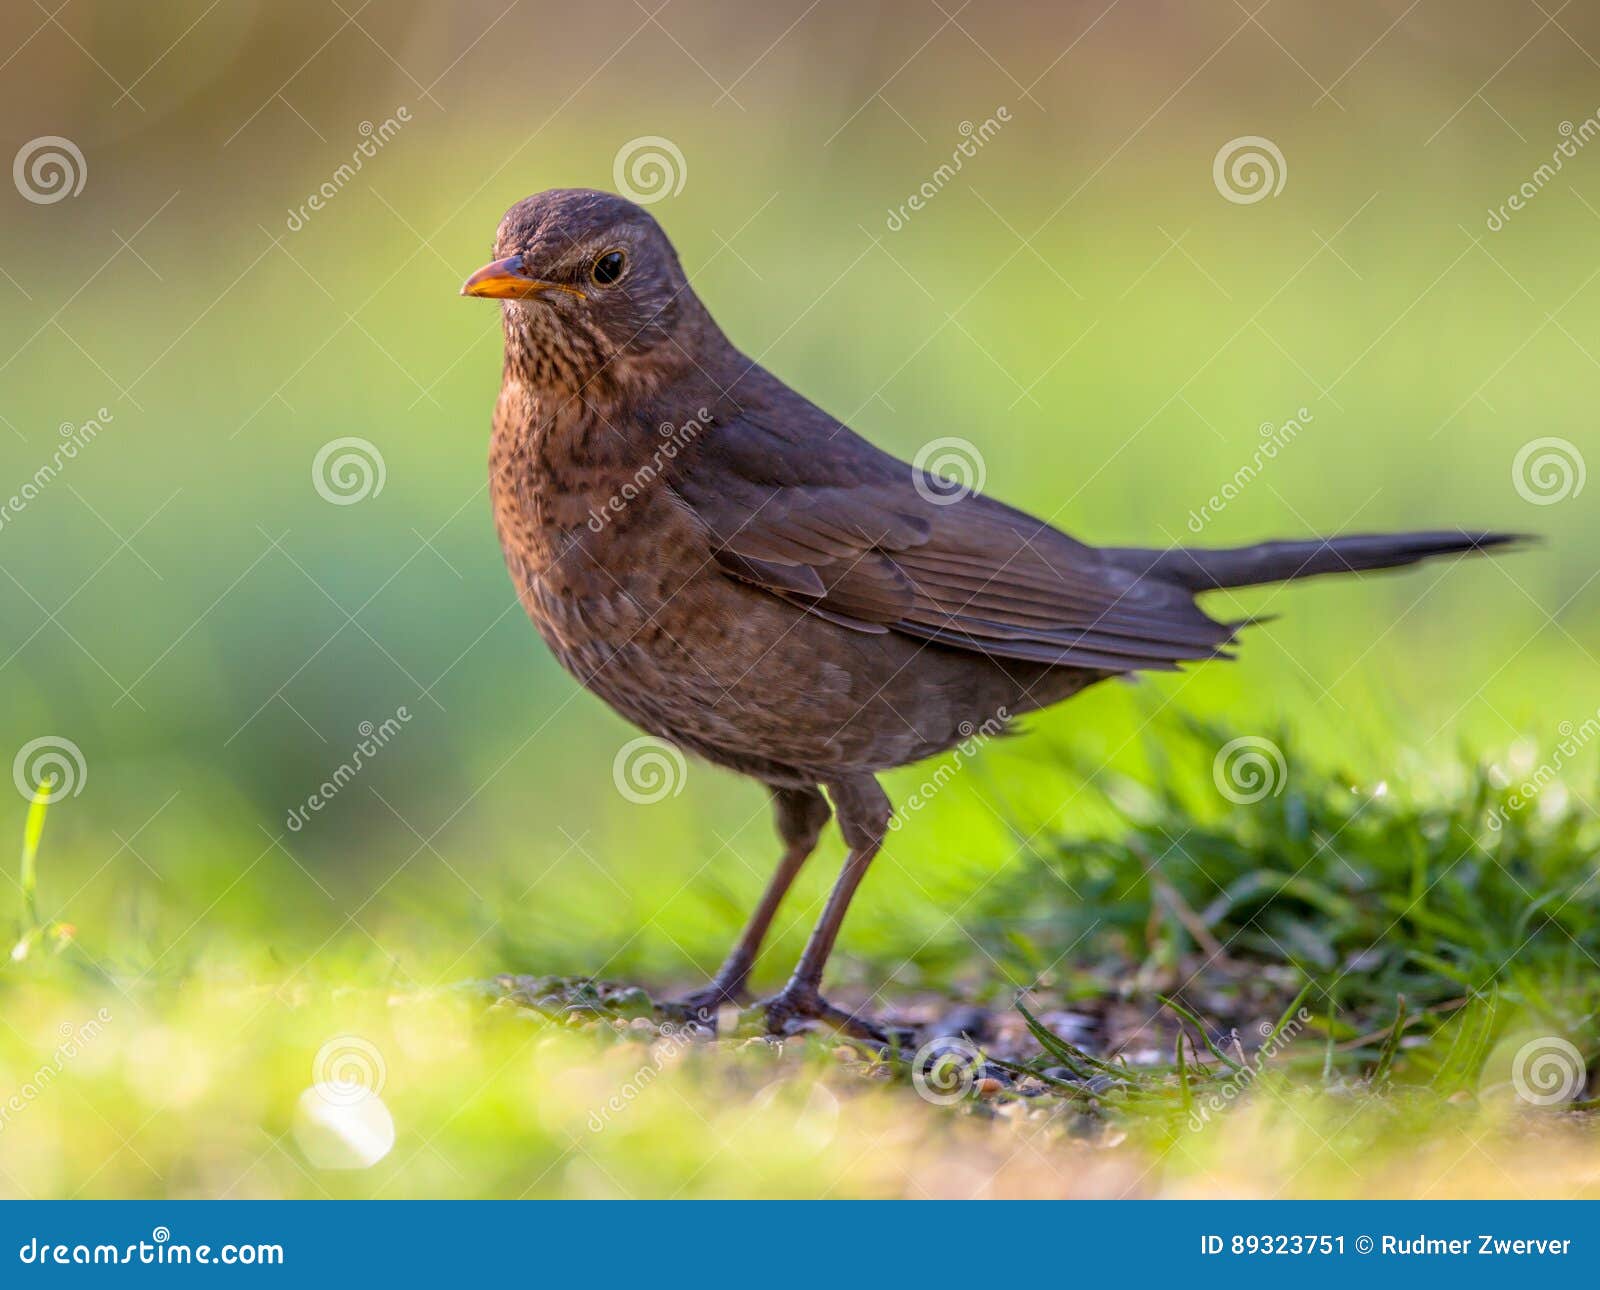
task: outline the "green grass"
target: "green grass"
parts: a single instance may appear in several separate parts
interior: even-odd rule
[[[0,1186],[11,1195],[258,1195],[1591,1194],[1586,1068],[1600,1048],[1595,1018],[1594,817],[1555,781],[1524,803],[1486,767],[1375,785],[1318,766],[1285,734],[1269,788],[1250,780],[1245,802],[1221,794],[1212,767],[1230,732],[1168,720],[1150,740],[1145,768],[1058,779],[1064,799],[1091,801],[1102,824],[1090,835],[1043,832],[981,891],[965,919],[967,953],[931,960],[917,990],[890,989],[876,1005],[913,1021],[983,998],[995,1013],[980,1043],[881,1053],[825,1033],[769,1044],[752,1009],[714,1043],[676,1035],[642,983],[506,977],[430,988],[264,968],[253,954],[193,967],[122,963],[50,905],[51,849],[42,794],[26,819],[16,953],[0,981],[0,1091],[19,1090],[0,1120]],[[380,1092],[395,1144],[374,1160],[367,1130],[308,1089],[343,1073]],[[851,970],[888,973],[896,965],[851,954]]]
[[[1025,864],[988,888],[969,928],[1016,979],[1035,973],[1067,994],[1099,988],[1108,974],[1177,989],[1200,962],[1224,979],[1236,978],[1238,963],[1279,982],[1308,979],[1347,1022],[1340,1038],[1371,1030],[1406,997],[1416,1028],[1494,994],[1510,1013],[1570,1028],[1587,1021],[1599,999],[1600,927],[1594,919],[1596,819],[1586,803],[1559,784],[1529,798],[1481,764],[1459,766],[1450,785],[1364,779],[1315,766],[1303,746],[1282,733],[1272,743],[1284,758],[1275,788],[1256,801],[1230,802],[1212,781],[1213,753],[1228,743],[1228,733],[1196,723],[1166,742],[1150,740],[1148,773],[1087,772],[1087,780],[1113,813],[1099,837],[1033,839]]]

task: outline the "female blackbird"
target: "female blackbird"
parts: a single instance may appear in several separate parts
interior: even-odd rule
[[[462,294],[501,300],[505,355],[490,455],[493,514],[512,580],[533,623],[564,666],[617,711],[656,737],[769,785],[785,850],[778,871],[741,938],[708,987],[685,1002],[703,1020],[740,995],[776,908],[835,809],[849,854],[790,982],[765,1005],[769,1028],[780,1033],[797,1019],[817,1019],[881,1040],[873,1022],[831,1006],[820,993],[823,970],[851,898],[891,824],[891,807],[875,773],[928,757],[1111,676],[1221,656],[1242,624],[1213,621],[1194,604],[1195,592],[1403,564],[1505,543],[1509,534],[1446,532],[1351,536],[1229,549],[1094,549],[1026,514],[884,454],[735,349],[690,287],[673,247],[650,214],[614,194],[554,189],[514,204],[498,227],[493,261],[467,279]]]

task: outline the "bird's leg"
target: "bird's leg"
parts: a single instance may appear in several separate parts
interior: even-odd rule
[[[888,1045],[889,1036],[872,1021],[833,1006],[823,998],[820,989],[823,973],[852,897],[884,840],[891,814],[890,803],[873,776],[865,775],[827,785],[849,852],[840,875],[791,978],[781,993],[764,1003],[769,1032],[783,1035],[793,1020],[818,1019],[851,1034]]]
[[[785,846],[784,855],[744,931],[709,984],[677,1004],[692,1022],[714,1028],[719,1008],[737,1001],[742,995],[757,954],[783,897],[813,850],[831,813],[826,799],[816,788],[772,787],[778,833]]]

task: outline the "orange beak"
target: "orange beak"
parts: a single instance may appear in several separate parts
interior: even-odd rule
[[[461,287],[460,295],[494,299],[527,299],[549,290],[565,291],[584,300],[584,293],[565,285],[545,282],[528,276],[524,271],[521,255],[513,255],[489,263],[471,275]]]

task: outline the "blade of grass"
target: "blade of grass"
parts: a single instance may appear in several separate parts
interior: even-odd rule
[[[37,856],[49,803],[55,786],[55,777],[47,776],[35,789],[26,818],[20,868],[20,883],[23,900],[24,934],[31,933],[39,927],[40,921],[37,910]]]
[[[1263,1047],[1269,1046],[1275,1041],[1299,1010],[1315,985],[1314,981],[1308,979],[1304,986],[1287,1007],[1275,1025],[1263,1041]]]
[[[1093,1095],[1080,1085],[1071,1083],[1037,1070],[988,1055],[985,1059],[987,1063],[995,1066],[1017,1077],[1035,1079],[1071,1098],[1086,1101],[1093,1101]]]
[[[1325,1085],[1331,1082],[1334,1067],[1336,1027],[1336,1002],[1334,993],[1329,991],[1326,1025],[1327,1035],[1322,1076],[1322,1080]],[[1337,990],[1337,981],[1333,987]]]
[[[1171,998],[1163,995],[1157,995],[1162,1003],[1171,1009],[1194,1028],[1213,1055],[1235,1072],[1243,1071],[1245,1067],[1226,1054],[1212,1039],[1207,1029],[1194,1014]]]
[[[1194,1097],[1189,1083],[1187,1063],[1185,1057],[1185,1033],[1180,1026],[1175,1047],[1175,1059],[1183,1109],[1186,1114],[1192,1114],[1194,1106]]]
[[[1405,998],[1404,994],[1396,994],[1396,1017],[1392,1028],[1372,1077],[1372,1083],[1377,1084],[1387,1080],[1397,1053],[1407,1017]]]
[[[1027,1009],[1019,997],[1014,1004],[1024,1018],[1028,1028],[1038,1042],[1077,1078],[1086,1079],[1096,1072],[1121,1076],[1125,1073],[1117,1068],[1091,1056],[1053,1033]]]

